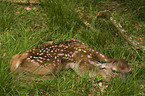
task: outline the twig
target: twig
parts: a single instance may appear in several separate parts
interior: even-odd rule
[[[105,11],[100,11],[98,14],[97,18],[101,18],[100,17],[109,19],[113,25],[117,28],[119,32],[122,36],[124,38],[125,38],[126,41],[131,45],[137,49],[139,49],[143,51],[144,53],[145,51],[145,46],[140,45],[140,43],[136,41],[136,40],[131,37],[128,36],[124,33],[126,33],[125,29],[123,29],[120,23],[116,23],[118,22],[114,19],[113,18],[111,15],[110,11],[108,10],[103,10]]]
[[[136,40],[131,37],[128,36],[124,33],[126,33],[125,28],[124,30],[119,22],[118,24],[114,18],[113,20],[113,16],[112,18],[111,14],[109,10],[103,10],[105,11],[100,11],[96,17],[94,18],[96,19],[101,18],[105,18],[111,21],[112,24],[117,28],[119,32],[122,36],[129,44],[137,49],[139,49],[143,51],[144,53],[145,51],[145,46],[140,45],[140,43],[136,41]],[[79,16],[82,22],[88,27],[92,30],[96,29],[82,17],[84,17],[84,14],[78,9],[75,11],[79,13]],[[83,9],[85,8],[80,8]]]

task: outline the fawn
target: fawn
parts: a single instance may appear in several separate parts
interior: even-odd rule
[[[74,39],[70,39],[70,40],[62,42],[54,43],[49,44],[41,45],[25,52],[21,54],[17,54],[12,57],[11,64],[11,71],[15,71],[17,68],[17,72],[18,74],[22,73],[24,75],[30,75],[34,74],[38,76],[45,75],[49,77],[48,75],[55,74],[56,74],[61,70],[67,69],[70,68],[74,70],[79,76],[83,76],[86,72],[88,72],[90,77],[96,76],[100,74],[101,75],[106,79],[110,79],[115,73],[113,71],[118,72],[124,77],[130,70],[128,63],[123,59],[117,59],[111,58],[99,52],[94,50],[84,43],[78,40]]]

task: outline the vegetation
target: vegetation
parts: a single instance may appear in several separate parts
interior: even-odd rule
[[[135,38],[141,45],[145,46],[145,11],[144,0],[123,0],[117,1],[113,0],[40,0],[39,2],[31,4],[31,0],[29,3],[25,2],[21,3],[6,1],[0,1],[0,49],[1,47],[0,56],[0,94],[3,96],[7,96],[12,95],[16,96],[39,95],[76,95],[99,95],[104,96],[108,95],[113,96],[145,95],[145,53],[134,46],[130,46],[126,41],[121,35],[117,33],[118,30],[114,27],[110,21],[102,18],[96,19],[97,14],[101,11],[106,10],[110,10],[112,15],[123,27],[127,31],[126,34],[130,37]],[[32,81],[28,83],[25,81],[16,79],[10,72],[10,63],[11,57],[15,54],[22,53],[31,48],[38,45],[47,43],[47,41],[52,41],[57,42],[67,40],[71,38],[75,38],[87,44],[91,47],[100,52],[115,58],[122,58],[128,61],[132,70],[130,74],[127,79],[114,79],[108,82],[108,87],[105,87],[101,93],[101,89],[98,85],[97,81],[92,78],[82,78],[76,75],[73,70],[64,70],[61,72],[51,80],[45,80],[47,81],[40,80],[36,81]],[[87,26],[85,25],[90,24],[93,28]],[[87,24],[84,22],[87,21]]]

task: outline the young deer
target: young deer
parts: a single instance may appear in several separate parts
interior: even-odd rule
[[[123,76],[124,77],[130,70],[128,63],[123,59],[116,59],[108,57],[97,51],[96,51],[88,46],[86,44],[75,39],[70,39],[70,40],[62,42],[55,43],[43,45],[38,46],[40,47],[35,47],[32,49],[25,52],[21,54],[17,54],[12,57],[11,64],[11,71],[15,71],[17,68],[17,72],[18,74],[22,73],[24,75],[30,75],[34,74],[39,76],[41,75],[45,75],[47,76],[51,74],[57,74],[60,70],[65,69],[71,68],[72,69],[80,76],[84,75],[87,71],[88,72],[90,77],[96,76],[100,74],[100,76],[101,74],[104,78],[109,79],[114,75],[113,71],[121,73]]]

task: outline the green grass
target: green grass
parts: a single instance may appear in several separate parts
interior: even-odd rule
[[[100,19],[96,20],[94,19],[98,12],[105,10],[110,10],[112,14],[117,21],[121,23],[127,32],[127,35],[132,37],[139,41],[143,45],[145,46],[145,26],[144,19],[145,13],[143,5],[143,0],[139,1],[135,0],[127,1],[128,0],[123,0],[119,2],[108,0],[107,1],[103,0],[53,0],[43,0],[36,4],[30,4],[12,3],[4,1],[0,1],[0,46],[1,49],[0,54],[0,92],[1,96],[7,96],[11,95],[15,96],[44,95],[83,95],[95,95],[100,94],[104,96],[108,95],[113,96],[128,96],[145,95],[145,59],[145,54],[141,51],[131,47],[121,36],[121,35],[117,33],[117,29],[111,24],[111,22],[105,19]],[[78,76],[71,70],[65,70],[61,72],[57,75],[51,80],[42,81],[42,80],[35,81],[29,82],[29,84],[25,81],[17,80],[14,76],[10,74],[10,61],[13,55],[24,52],[32,47],[47,43],[47,41],[52,41],[57,42],[67,40],[71,38],[74,38],[80,40],[96,50],[115,58],[122,58],[129,61],[130,65],[133,70],[127,79],[115,79],[109,82],[108,88],[104,89],[104,93],[100,93],[99,89],[100,88],[93,84],[99,84],[92,78],[82,78]],[[81,21],[79,17],[79,13],[75,11],[78,7],[84,15],[85,20],[92,25],[94,29],[89,28]],[[134,4],[138,4],[135,7]],[[29,8],[32,10],[27,10]]]

